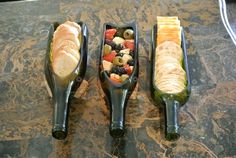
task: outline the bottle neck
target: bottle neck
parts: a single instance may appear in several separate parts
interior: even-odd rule
[[[110,132],[111,136],[116,137],[120,137],[124,135],[125,129],[125,107],[126,109],[125,103],[126,105],[127,90],[118,89],[114,89],[116,90],[111,91],[115,93],[113,93],[111,94],[110,105],[111,108],[110,111],[111,114],[110,115],[111,118],[110,123]]]
[[[67,134],[69,109],[68,104],[71,87],[72,86],[65,87],[57,86],[56,88],[55,86],[54,93],[55,91],[53,98],[54,96],[54,109],[53,126],[52,133],[53,137],[60,140],[66,138]]]
[[[165,135],[167,140],[176,140],[180,137],[179,130],[179,109],[180,105],[178,101],[171,99],[167,98],[169,99],[164,98],[166,99],[163,99],[165,103],[165,131],[166,135]]]

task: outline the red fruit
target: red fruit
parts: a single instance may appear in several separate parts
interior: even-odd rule
[[[117,30],[115,29],[109,29],[105,31],[105,39],[113,40],[111,39],[113,39],[115,34],[116,34]]]
[[[124,45],[127,49],[128,48],[133,51],[134,49],[134,40],[125,40]]]
[[[114,51],[113,50],[110,54],[103,56],[103,60],[105,60],[109,62],[112,62],[116,55],[116,52]]]
[[[129,75],[133,72],[132,71],[131,67],[127,64],[125,65],[124,66],[124,67],[128,75]]]

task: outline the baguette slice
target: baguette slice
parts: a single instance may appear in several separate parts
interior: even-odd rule
[[[80,59],[80,53],[78,49],[74,49],[69,46],[65,45],[59,49],[59,51],[62,50],[66,51],[66,53],[68,53],[72,55],[79,61]]]
[[[63,24],[59,25],[54,33],[52,43],[52,52],[51,50],[52,56],[52,66],[53,70],[59,77],[63,78],[71,74],[75,69],[79,62],[80,58],[80,51],[79,53],[80,47],[80,42],[79,37],[81,33],[81,28],[78,24],[73,22],[68,21]]]
[[[52,67],[54,72],[55,72],[55,74],[62,78],[67,76],[73,72],[76,67],[78,63],[78,61],[74,56],[69,53],[66,52],[62,50],[58,52],[55,57],[52,63]]]

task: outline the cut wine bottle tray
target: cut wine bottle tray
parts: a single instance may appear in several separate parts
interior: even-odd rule
[[[54,105],[54,110],[53,125],[52,134],[54,138],[59,139],[64,139],[67,135],[67,128],[68,120],[69,106],[70,98],[76,91],[79,87],[85,75],[87,65],[88,37],[88,30],[86,25],[82,22],[78,22],[78,23],[81,27],[81,34],[80,59],[78,63],[78,64],[71,74],[69,75],[65,78],[61,78],[55,74],[52,68],[51,57],[51,42],[52,44],[53,35],[56,29],[61,23],[55,23],[50,26],[50,32],[49,30],[47,49],[45,60],[45,76],[49,87],[51,91]]]

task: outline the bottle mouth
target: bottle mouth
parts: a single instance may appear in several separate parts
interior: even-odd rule
[[[180,138],[180,134],[178,133],[167,133],[165,137],[167,139],[165,140],[171,141],[175,141],[179,139]]]
[[[54,126],[54,128],[52,130],[52,136],[56,139],[61,140],[65,139],[67,135],[67,131],[65,127],[57,125],[58,126]]]
[[[180,138],[179,127],[174,125],[170,125],[166,127],[166,133],[165,138],[169,141],[174,141],[179,139]]]
[[[110,135],[115,138],[119,138],[123,136],[125,132],[124,126],[120,125],[111,124],[110,129]]]

